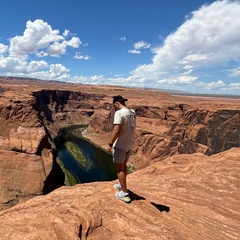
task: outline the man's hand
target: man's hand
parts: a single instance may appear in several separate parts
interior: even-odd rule
[[[112,150],[112,148],[113,144],[109,143],[108,150],[110,153]]]

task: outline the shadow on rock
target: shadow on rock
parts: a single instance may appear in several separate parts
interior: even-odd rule
[[[136,194],[129,190],[128,192],[129,192],[130,197],[132,201],[139,200],[145,200],[145,198]]]
[[[161,204],[157,204],[153,202],[149,202],[159,211],[162,212],[166,211],[164,212],[169,212],[170,210],[171,209],[167,206]],[[147,200],[144,197],[140,196],[129,190],[129,192],[128,190],[131,200],[131,201],[142,200]]]
[[[150,202],[151,204],[161,212],[165,212],[163,211],[168,212],[170,211],[170,208],[167,206],[159,204],[153,203],[155,202]]]

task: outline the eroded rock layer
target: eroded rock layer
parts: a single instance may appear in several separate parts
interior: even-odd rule
[[[240,238],[240,197],[239,193],[240,181],[239,177],[240,165],[240,148],[235,148],[209,157],[200,153],[192,154],[175,155],[129,175],[128,180],[128,186],[132,200],[129,205],[115,198],[114,193],[113,182],[99,182],[84,184],[79,184],[72,187],[62,187],[45,196],[36,197],[5,211],[0,212],[0,239],[14,240],[19,239],[48,239],[55,240],[74,239],[97,240],[120,239],[144,239],[189,240],[193,239],[224,240],[235,240]]]
[[[239,98],[222,96],[215,97],[207,96],[176,96],[162,91],[115,87],[93,86],[27,79],[0,78],[0,203],[1,209],[11,208],[0,213],[0,239],[42,239],[75,239],[220,239],[239,239],[239,184],[240,108]],[[134,173],[129,175],[129,187],[133,202],[127,205],[114,198],[113,182],[92,183],[60,188],[64,183],[64,175],[56,161],[56,152],[52,141],[60,129],[73,125],[86,125],[83,135],[96,144],[107,148],[112,128],[114,110],[112,106],[112,96],[120,94],[129,99],[128,106],[134,109],[137,114],[136,142],[129,164]],[[49,193],[47,196],[36,196]]]

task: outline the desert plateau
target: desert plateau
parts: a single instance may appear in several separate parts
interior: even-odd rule
[[[11,77],[0,77],[0,84],[0,240],[7,240],[51,240],[159,240],[236,240],[240,238],[240,96],[187,95],[153,89],[130,88],[117,86],[101,86]],[[128,177],[128,187],[132,202],[127,204],[115,198],[113,185],[116,181],[100,181],[76,184],[72,186],[64,185],[64,174],[57,161],[57,151],[53,141],[60,129],[74,125],[83,125],[87,127],[82,131],[82,136],[101,148],[106,149],[111,135],[114,110],[112,104],[113,95],[121,95],[128,99],[127,106],[135,110],[137,117],[135,145],[128,166],[132,170]]]

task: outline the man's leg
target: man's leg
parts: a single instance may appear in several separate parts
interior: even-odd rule
[[[115,163],[115,165],[116,169],[119,182],[121,186],[121,190],[124,192],[127,192],[127,185],[126,181],[127,175],[127,169],[126,162],[122,163]]]

